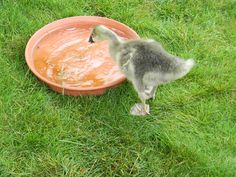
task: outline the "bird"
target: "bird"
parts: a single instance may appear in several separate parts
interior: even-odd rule
[[[192,69],[195,64],[195,60],[191,59],[186,60],[177,56],[172,55],[164,49],[160,43],[153,39],[135,39],[125,40],[118,36],[114,31],[103,25],[96,25],[92,30],[90,34],[88,42],[92,43],[107,40],[109,41],[109,52],[112,58],[118,65],[121,71],[132,84],[138,95],[142,103],[136,103],[130,110],[130,115],[142,116],[150,114],[150,108],[146,101],[151,98],[155,99],[155,94],[158,86],[162,85],[181,78],[187,74]]]

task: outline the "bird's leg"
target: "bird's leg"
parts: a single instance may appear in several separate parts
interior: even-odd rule
[[[152,98],[155,99],[155,95],[157,87],[158,86],[146,86],[145,89],[145,94],[148,95],[148,99]]]
[[[135,81],[137,80],[133,81],[133,84],[135,89],[138,93],[139,97],[141,101],[141,103],[137,103],[131,108],[130,113],[133,115],[137,115],[142,116],[140,115],[145,115],[149,114],[149,105],[148,105],[145,103],[148,97],[145,92],[145,87],[142,83],[141,81]]]

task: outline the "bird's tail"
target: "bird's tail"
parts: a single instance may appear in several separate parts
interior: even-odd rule
[[[181,72],[179,74],[178,78],[180,78],[184,76],[188,73],[189,73],[191,69],[192,69],[195,64],[195,61],[192,59],[188,59],[187,62],[186,60],[182,66],[182,69],[180,70]]]
[[[195,64],[195,61],[192,59],[188,59],[186,62],[184,68],[185,66],[185,70],[187,71],[187,74],[192,68]]]

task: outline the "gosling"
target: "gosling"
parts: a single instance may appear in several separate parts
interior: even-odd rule
[[[102,25],[98,25],[93,29],[89,38],[89,42],[92,43],[101,41],[105,40],[109,40],[109,51],[111,56],[116,62],[119,66],[120,70],[124,73],[127,78],[133,85],[139,96],[141,103],[137,103],[131,108],[130,113],[133,115],[145,115],[149,114],[150,108],[145,101],[151,98],[155,98],[155,94],[158,86],[181,78],[187,74],[191,70],[195,63],[193,59],[185,60],[179,57],[173,55],[167,52],[161,45],[161,44],[151,39],[143,40],[145,39],[131,40],[124,40],[120,37],[114,32],[106,27]]]

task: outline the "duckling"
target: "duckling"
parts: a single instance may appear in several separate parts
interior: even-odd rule
[[[193,59],[185,60],[179,57],[173,55],[169,53],[162,47],[160,43],[152,39],[124,40],[120,37],[114,32],[106,27],[102,25],[98,25],[93,29],[89,38],[89,43],[97,42],[105,40],[109,40],[109,51],[111,56],[116,62],[119,66],[121,71],[124,73],[127,78],[133,85],[139,96],[141,103],[137,103],[131,108],[130,113],[133,115],[145,115],[149,114],[150,106],[146,104],[146,100],[151,98],[155,98],[155,94],[158,86],[162,85],[181,78],[187,74],[191,70],[195,63]]]

